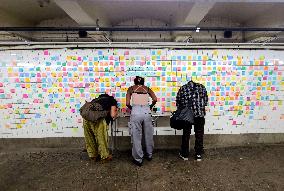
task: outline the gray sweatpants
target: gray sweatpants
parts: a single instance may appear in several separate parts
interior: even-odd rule
[[[144,106],[134,105],[131,112],[130,121],[128,125],[129,127],[129,131],[131,136],[132,150],[132,155],[135,160],[141,163],[144,155],[142,148],[142,133],[144,133],[146,151],[147,157],[152,157],[153,152],[154,144],[153,138],[154,130],[152,122],[151,111],[149,107],[150,106]]]

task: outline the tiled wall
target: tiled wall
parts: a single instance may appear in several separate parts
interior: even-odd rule
[[[78,111],[84,100],[90,100],[102,92],[107,92],[115,96],[123,114],[126,110],[125,105],[125,96],[127,88],[133,84],[133,78],[137,75],[146,77],[146,84],[152,88],[158,97],[157,113],[169,112],[175,109],[175,96],[180,86],[186,83],[191,76],[194,81],[204,84],[208,91],[209,97],[209,110],[207,114],[205,132],[211,134],[266,133],[284,133],[284,109],[283,105],[284,93],[284,51],[260,50],[182,50],[160,49],[79,49],[75,50],[63,49],[50,49],[48,50],[12,50],[0,52],[0,137],[4,138],[11,137],[15,138],[22,137],[58,137],[83,136],[82,121]],[[156,134],[175,134],[168,128],[164,128],[157,127]]]

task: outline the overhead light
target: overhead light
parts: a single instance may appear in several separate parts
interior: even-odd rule
[[[197,27],[196,30],[196,32],[200,32],[200,27]]]
[[[277,36],[260,36],[262,37],[258,37],[249,41],[249,42],[254,43],[265,43],[270,42],[278,38]]]

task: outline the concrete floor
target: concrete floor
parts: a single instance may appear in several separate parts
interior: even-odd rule
[[[103,164],[99,162],[89,161],[85,153],[82,149],[60,148],[39,148],[17,149],[17,147],[8,150],[2,147],[0,151],[0,191],[17,190],[29,191],[32,190],[92,190],[96,191],[103,190],[143,190],[147,191],[152,190],[216,190],[254,190],[258,191],[265,190],[284,190],[284,144],[268,145],[253,145],[253,146],[210,149],[206,150],[203,162],[195,162],[192,155],[189,161],[182,161],[177,156],[178,150],[156,150],[153,161],[149,162],[145,161],[143,166],[139,168],[133,165],[130,161],[131,151],[121,151],[114,154],[114,161]]]

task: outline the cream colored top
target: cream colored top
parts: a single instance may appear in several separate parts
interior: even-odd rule
[[[132,93],[132,105],[148,105],[149,103],[149,94],[147,90],[141,86],[137,86],[139,87],[135,89]],[[144,91],[145,92],[138,91],[140,92],[136,91],[141,87]]]

